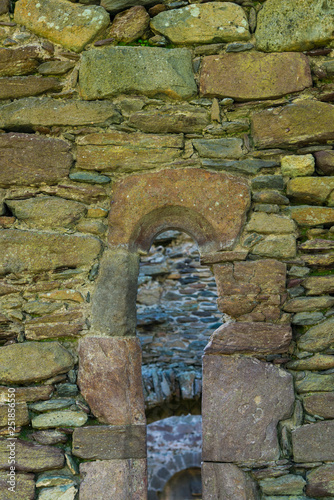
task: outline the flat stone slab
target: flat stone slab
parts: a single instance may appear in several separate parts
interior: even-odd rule
[[[216,97],[229,97],[238,101],[276,98],[283,95],[302,90],[313,85],[308,59],[305,55],[296,53],[283,53],[267,54],[254,52],[248,53],[243,52],[209,56],[204,57],[201,67],[200,80],[200,92],[203,96]]]
[[[261,491],[267,495],[299,495],[303,494],[304,489],[306,482],[304,478],[299,475],[288,474],[280,477],[274,477],[265,479],[260,481]]]
[[[29,417],[28,408],[26,403],[19,403],[15,405],[15,426],[18,427],[25,425],[29,425],[30,420]],[[8,420],[12,420],[8,416],[8,414],[10,407],[6,404],[0,404],[0,427],[8,427]],[[10,395],[13,393],[6,393]]]
[[[334,419],[334,392],[326,392],[322,393],[316,393],[305,395],[303,399],[303,402],[305,410],[312,415],[317,415],[322,417],[326,419]]]
[[[50,411],[32,418],[32,427],[39,429],[44,429],[56,427],[79,427],[84,425],[87,421],[88,417],[87,413],[80,411],[62,410],[64,411]]]
[[[290,180],[287,185],[287,195],[293,202],[297,202],[302,204],[319,205],[327,204],[325,203],[329,195],[334,189],[334,178],[329,176],[325,176],[323,177],[300,177]]]
[[[39,47],[35,45],[30,45],[23,47],[19,47],[15,49],[5,48],[0,48],[0,76],[7,76],[24,75],[34,73],[39,65],[39,60],[40,54]]]
[[[33,474],[15,474],[15,491],[9,491],[8,489],[10,485],[8,482],[9,478],[8,474],[4,472],[0,472],[0,500],[34,500],[35,496],[35,482]]]
[[[65,373],[74,367],[74,360],[71,354],[61,345],[57,342],[37,343],[39,342],[23,342],[0,347],[0,382],[7,384],[13,383],[16,384],[26,384],[32,382],[36,382],[50,378],[61,373]],[[21,369],[24,365],[24,370]]]
[[[80,500],[89,500],[101,498],[105,500],[146,500],[147,496],[146,459],[125,459],[123,460],[117,460],[89,462],[80,464],[80,473],[83,478],[80,487]]]
[[[292,439],[294,462],[303,462],[334,461],[334,421],[323,421],[313,424],[303,425],[292,432]]]
[[[216,463],[202,462],[202,477],[203,495],[206,500],[237,500],[258,500],[259,497],[256,485],[252,478],[235,465],[227,463]]]
[[[69,146],[65,141],[28,134],[20,133],[9,133],[0,135],[0,159],[1,163],[0,176],[0,186],[4,187],[28,185],[37,185],[43,183],[50,184],[54,184],[63,178],[67,177],[73,161]]]
[[[201,157],[212,158],[229,158],[238,159],[244,155],[243,144],[242,139],[238,138],[221,138],[219,139],[194,139],[193,144],[195,148],[198,152]]]
[[[22,387],[17,387],[15,390],[15,397],[16,403],[25,402],[32,402],[37,401],[48,400],[51,396],[54,389],[52,385],[40,385],[42,386]],[[4,386],[0,386],[0,402],[5,403],[8,399],[8,387]]]
[[[287,418],[291,415],[294,399],[292,376],[287,372],[270,364],[262,362],[252,358],[238,358],[221,355],[204,355],[203,362],[203,460],[217,462],[266,462],[279,459],[280,454],[277,433],[277,421]]]
[[[205,354],[228,354],[237,352],[244,353],[260,353],[265,354],[286,352],[291,341],[292,337],[292,331],[290,326],[286,325],[277,325],[259,322],[253,323],[246,323],[238,322],[224,324],[215,331],[211,337],[209,343],[205,349]]]
[[[245,229],[250,232],[256,232],[262,234],[277,234],[292,233],[296,230],[296,226],[294,222],[291,218],[274,214],[270,214],[258,212],[256,212],[251,215],[251,217]]]
[[[58,92],[62,89],[62,85],[59,79],[55,78],[47,78],[39,76],[27,76],[25,77],[20,77],[4,78],[0,79],[0,99],[12,99],[38,95],[50,91]]]
[[[74,500],[78,489],[72,482],[72,484],[53,487],[54,488],[44,488],[40,490],[39,500]]]
[[[63,468],[64,462],[64,452],[59,448],[50,446],[38,445],[18,439],[14,441],[10,439],[0,439],[0,465],[1,469],[9,470],[10,465],[8,462],[9,450],[14,450],[12,443],[15,443],[15,466],[17,471],[28,472],[41,472],[46,470]],[[12,448],[9,448],[9,443],[11,444]]]
[[[146,425],[134,425],[118,426],[114,426],[93,426],[78,428],[74,430],[73,437],[72,454],[80,458],[94,460],[125,459],[135,459],[146,458]]]
[[[315,469],[311,471],[307,475],[307,481],[306,492],[308,496],[321,498],[326,497],[330,497],[334,495],[334,464],[326,464]]]
[[[193,4],[182,8],[164,11],[152,18],[150,25],[151,29],[156,33],[161,34],[168,38],[172,43],[179,44],[199,44],[248,40],[250,35],[246,13],[241,7],[230,2],[212,2],[204,4]]]
[[[142,47],[119,47],[108,47],[100,50],[90,50],[83,53],[79,74],[80,90],[82,98],[87,100],[107,98],[119,94],[143,94],[153,98],[163,94],[174,99],[188,99],[196,94],[197,89],[193,74],[191,52],[186,49],[175,49],[171,50],[162,48]],[[159,71],[155,71],[158,66]]]
[[[94,5],[84,5],[68,3],[66,0],[44,0],[41,2],[38,0],[22,0],[15,6],[14,19],[16,23],[22,24],[27,28],[37,34],[76,52],[82,51],[87,44],[94,40],[99,33],[106,29],[110,22],[110,18],[103,8]]]
[[[334,317],[326,320],[319,324],[312,327],[298,339],[298,347],[303,350],[311,352],[320,352],[329,347],[334,341]]]
[[[38,232],[32,232],[8,229],[1,232],[0,237],[0,275],[21,272],[26,270],[30,272],[39,272],[62,267],[76,267],[89,264],[91,265],[100,252],[101,244],[99,240],[91,236],[67,235],[63,235],[54,233]]]
[[[299,225],[304,226],[311,227],[316,226],[321,224],[325,224],[334,223],[334,209],[327,207],[321,207],[305,205],[301,205],[297,206],[291,206],[285,211],[290,214],[291,218],[295,220]]]
[[[96,417],[103,423],[118,425],[145,424],[145,415],[141,373],[141,348],[137,338],[100,338],[88,337],[80,340],[79,345],[79,363],[78,384],[82,394]]]
[[[252,134],[256,148],[268,148],[285,147],[290,145],[301,146],[312,143],[323,143],[334,138],[334,132],[332,126],[334,118],[334,108],[331,104],[310,100],[306,100],[295,104],[290,104],[281,108],[273,108],[256,113],[252,116]]]

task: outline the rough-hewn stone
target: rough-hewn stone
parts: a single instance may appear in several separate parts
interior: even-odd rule
[[[40,490],[39,500],[74,500],[76,496],[78,489],[73,483],[71,484],[66,484],[50,488],[44,488]]]
[[[325,204],[327,198],[334,188],[334,177],[299,177],[289,181],[287,185],[287,194],[292,201],[307,204],[318,205]]]
[[[99,240],[90,236],[66,235],[62,235],[54,233],[38,232],[32,232],[8,229],[4,230],[0,233],[0,275],[25,271],[37,272],[64,267],[77,267],[89,264],[91,265],[100,252],[101,244]]]
[[[20,0],[15,7],[14,18],[15,22],[22,24],[35,33],[78,53],[109,25],[110,20],[108,15],[103,8],[95,6],[78,5],[62,0],[44,0],[41,3],[37,0]]]
[[[87,421],[88,417],[87,413],[80,411],[62,410],[64,411],[50,411],[37,416],[33,417],[31,423],[33,428],[42,429],[57,427],[79,427],[84,425]]]
[[[303,398],[303,402],[305,410],[309,413],[313,415],[317,415],[326,419],[334,419],[334,392],[324,392],[322,393],[316,393],[307,395]]]
[[[268,478],[260,481],[260,485],[263,492],[267,495],[298,495],[303,494],[304,488],[306,484],[305,480],[302,476],[289,474],[280,477],[274,478]]]
[[[201,132],[210,122],[209,112],[205,109],[182,104],[182,106],[165,106],[156,110],[143,110],[132,114],[129,119],[129,123],[133,126],[145,132],[160,133],[192,133]]]
[[[79,76],[81,96],[87,100],[106,98],[123,93],[142,94],[152,97],[158,96],[162,94],[175,99],[187,99],[196,94],[197,89],[194,78],[192,68],[191,53],[186,49],[177,49],[171,50],[160,48],[136,47],[110,47],[98,51],[92,50],[83,53]],[[158,66],[159,72],[155,71]],[[146,78],[149,73],[150,79]]]
[[[79,368],[78,383],[82,394],[86,400],[95,416],[103,423],[118,425],[143,424],[145,420],[144,403],[141,378],[141,351],[139,341],[135,338],[101,338],[87,337],[79,342]]]
[[[334,374],[332,373],[326,375],[315,373],[310,372],[306,372],[303,378],[303,374],[301,372],[301,377],[298,376],[295,381],[295,385],[297,393],[304,394],[302,393],[319,392],[327,392],[333,390],[334,378]]]
[[[305,492],[308,496],[313,497],[321,498],[326,497],[330,497],[334,495],[334,464],[326,464],[315,469],[311,471],[307,474],[307,484]]]
[[[304,334],[301,337],[298,341],[298,344],[301,349],[306,350],[312,352],[319,352],[325,349],[331,345],[334,341],[334,318],[331,318],[311,328]]]
[[[71,354],[62,346],[56,342],[39,343],[37,342],[24,342],[1,347],[0,350],[0,382],[7,384],[25,384],[39,381],[53,377],[55,375],[67,372],[74,366],[74,360]],[[24,365],[24,370],[21,369]]]
[[[213,463],[203,462],[202,465],[202,473],[203,495],[206,500],[233,500],[237,498],[240,500],[259,500],[259,495],[255,483],[248,474],[244,472],[234,464]]]
[[[313,424],[303,425],[292,432],[293,455],[295,462],[301,462],[334,461],[334,421],[324,421]]]
[[[328,176],[333,175],[334,171],[334,151],[329,150],[325,150],[323,151],[318,151],[314,153],[317,171],[322,175],[326,175]]]
[[[53,184],[67,176],[73,160],[69,145],[64,141],[56,139],[40,137],[32,134],[14,133],[0,134],[0,185],[5,187],[14,186],[37,185],[42,183]]]
[[[40,53],[38,47],[33,45],[29,46],[21,47],[14,49],[4,48],[0,48],[0,76],[5,76],[26,75],[34,72],[39,64]]]
[[[294,104],[290,104],[281,108],[273,108],[259,112],[254,114],[252,120],[252,133],[256,147],[263,148],[285,147],[291,145],[300,146],[312,143],[323,143],[334,138],[334,132],[332,126],[334,115],[334,107],[330,104],[325,103],[312,100],[305,100]]]
[[[0,500],[34,500],[35,496],[35,483],[33,474],[15,474],[15,491],[9,491],[8,487],[10,486],[8,482],[9,476],[3,471],[0,475]]]
[[[0,99],[4,99],[19,98],[38,95],[50,91],[59,92],[62,88],[62,83],[56,78],[47,78],[36,76],[28,76],[24,77],[12,77],[0,79]]]
[[[71,61],[60,61],[56,60],[54,61],[49,61],[44,63],[39,66],[38,71],[40,74],[45,75],[61,75],[66,73],[75,66],[75,62]]]
[[[333,39],[333,34],[334,24],[333,19],[334,9],[331,2],[324,2],[321,0],[269,0],[264,5],[262,10],[258,13],[256,34],[257,48],[260,50],[276,52],[287,51],[304,51],[319,45],[322,46]]]
[[[94,460],[124,459],[135,458],[135,459],[146,458],[146,425],[130,425],[118,426],[114,425],[112,426],[93,426],[78,428],[74,430],[72,451],[74,455],[80,458]]]
[[[334,368],[334,357],[331,355],[326,355],[316,354],[310,357],[292,361],[287,364],[287,368],[294,370],[320,370],[320,371],[329,369]]]
[[[252,249],[252,253],[259,256],[268,258],[289,259],[293,259],[296,255],[296,238],[292,235],[282,235],[278,236],[269,236],[255,245]]]
[[[326,309],[334,305],[334,297],[328,296],[324,296],[320,297],[297,297],[286,302],[283,307],[285,311],[294,313],[306,311],[314,311]]]
[[[19,403],[15,405],[15,427],[19,427],[23,425],[29,425],[29,418],[28,409],[26,403]],[[9,406],[6,404],[0,404],[0,427],[8,427],[8,420],[12,420],[8,416]],[[8,390],[7,393],[8,396]]]
[[[257,462],[275,460],[279,458],[279,449],[276,428],[278,420],[290,417],[294,400],[294,393],[291,375],[273,365],[261,362],[252,358],[236,358],[228,356],[210,355],[205,355],[203,361],[203,461],[228,462],[253,461]]]
[[[266,54],[253,52],[251,53],[236,53],[208,56],[203,59],[200,77],[200,91],[202,95],[214,97],[230,97],[238,101],[274,98],[312,86],[312,81],[310,69],[307,57],[302,54],[287,53],[283,54]]]
[[[247,18],[244,11],[241,7],[230,2],[212,2],[205,4],[194,4],[181,8],[162,12],[153,18],[150,24],[151,29],[155,32],[166,36],[172,43],[179,44],[197,44],[235,41],[240,40],[248,40],[250,37]]]
[[[142,36],[149,25],[150,17],[145,8],[139,4],[127,10],[119,13],[118,12],[113,21],[108,36],[120,42],[130,43],[136,40]]]
[[[320,207],[304,205],[298,206],[291,206],[285,211],[290,214],[291,218],[295,220],[298,224],[302,226],[306,226],[310,227],[319,225],[324,224],[334,223],[334,209],[326,207]]]
[[[228,354],[236,352],[245,353],[281,353],[286,351],[291,341],[292,337],[291,327],[286,325],[272,325],[264,323],[246,323],[238,322],[224,324],[218,329],[214,333],[211,338],[209,343],[205,349],[205,354]]]
[[[0,3],[0,15],[5,14],[9,11],[9,4],[10,4],[9,0],[1,0]]]
[[[273,214],[269,214],[258,212],[257,213],[253,213],[249,222],[246,227],[246,230],[250,232],[256,232],[264,234],[276,234],[293,233],[295,230],[295,223],[290,218]]]
[[[64,463],[64,455],[62,450],[56,447],[38,445],[24,441],[17,439],[19,440],[15,440],[15,466],[17,471],[28,472],[41,472],[50,469],[57,469],[62,467]],[[9,452],[8,443],[12,443],[14,442],[6,439],[0,439],[0,465],[1,469],[9,469],[10,465],[8,461]]]
[[[199,168],[167,170],[148,174],[130,176],[114,185],[112,210],[110,212],[110,223],[109,242],[112,246],[123,245],[129,245],[130,249],[138,247],[148,251],[155,236],[164,230],[173,227],[189,232],[197,242],[201,251],[205,253],[231,247],[243,224],[246,211],[249,205],[249,194],[248,187],[244,181],[224,173],[217,173],[207,172],[200,169]]]
[[[42,400],[46,400],[50,398],[52,394],[53,390],[53,386],[49,385],[42,386],[24,387],[17,387],[15,391],[15,399],[17,403],[24,402],[32,402]],[[3,403],[8,401],[8,387],[0,386],[0,402]]]
[[[201,157],[214,158],[233,158],[237,159],[244,155],[243,147],[243,143],[242,139],[238,138],[223,138],[221,139],[197,139],[193,140],[193,144],[195,148],[198,152]]]
[[[313,155],[309,154],[304,155],[291,155],[283,157],[281,163],[281,171],[284,176],[288,176],[293,178],[296,177],[313,175],[315,168],[315,161]]]
[[[302,281],[302,285],[306,290],[306,295],[314,295],[333,294],[334,292],[334,278],[333,274],[328,276],[315,276],[309,277]]]
[[[19,100],[0,107],[0,127],[5,128],[35,126],[65,126],[70,125],[74,126],[83,125],[104,125],[120,122],[120,116],[111,102],[91,102],[66,100],[62,101],[46,97],[32,97]]]
[[[107,460],[80,464],[80,473],[83,478],[80,488],[80,500],[90,500],[94,498],[102,498],[106,500],[146,500],[147,496],[146,459],[125,459],[123,460]]]

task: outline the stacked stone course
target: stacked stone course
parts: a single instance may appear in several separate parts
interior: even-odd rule
[[[141,372],[141,347],[136,335],[136,299],[140,255],[146,255],[156,237],[167,230],[185,231],[197,242],[202,264],[210,265],[218,287],[218,308],[227,321],[214,332],[203,355],[203,499],[208,500],[300,500],[334,498],[334,412],[333,310],[334,222],[334,104],[334,4],[332,0],[243,0],[214,2],[109,0],[0,0],[0,423],[0,499],[83,499],[143,500],[147,498],[145,406]],[[16,437],[16,493],[8,491],[8,442]],[[15,388],[16,427],[14,433],[8,424],[8,388]],[[186,381],[195,400],[201,392],[197,373]],[[144,356],[154,356],[144,345]]]

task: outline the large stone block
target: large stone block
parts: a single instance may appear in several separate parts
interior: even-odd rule
[[[155,236],[164,230],[171,228],[178,228],[190,233],[197,242],[201,250],[205,253],[223,248],[230,249],[244,224],[245,215],[250,203],[248,186],[245,181],[224,173],[214,173],[195,168],[187,169],[164,170],[147,174],[130,176],[114,184],[110,221],[109,243],[113,246],[126,245],[131,249],[139,248],[148,251]]]
[[[8,459],[10,450],[14,451],[15,459],[15,466],[17,471],[28,472],[40,472],[51,469],[58,469],[63,467],[64,461],[64,451],[56,447],[38,445],[21,440],[1,439],[0,442],[0,465],[1,469],[9,470],[10,465]]]
[[[312,415],[317,415],[322,417],[326,419],[334,419],[334,390],[333,392],[315,393],[306,395],[303,399],[303,402],[305,410]]]
[[[103,423],[118,425],[145,424],[145,416],[143,392],[141,374],[141,348],[137,338],[107,338],[87,337],[79,342],[79,365],[78,384],[84,397],[89,405],[94,415]]]
[[[280,454],[277,433],[277,421],[287,418],[291,415],[294,399],[294,394],[292,377],[289,373],[270,364],[262,362],[252,358],[235,358],[230,356],[212,355],[204,355],[203,363],[203,460],[217,462],[266,462],[278,459]]]
[[[56,139],[41,137],[32,134],[14,133],[0,134],[0,186],[7,187],[14,185],[37,185],[43,183],[50,184],[54,184],[69,174],[69,170],[73,161],[69,145],[64,141]]]
[[[59,79],[55,78],[48,78],[37,76],[29,76],[25,77],[20,77],[4,78],[0,79],[0,99],[6,99],[19,98],[38,95],[48,91],[59,91],[62,89],[62,85]]]
[[[334,341],[334,318],[331,318],[311,328],[299,338],[298,343],[299,348],[311,352],[319,352],[329,347]]]
[[[205,139],[197,139],[193,140],[193,144],[195,148],[198,152],[201,157],[212,158],[230,158],[237,159],[241,157],[245,154],[243,148],[243,143],[242,139],[238,138],[221,138],[219,139],[213,139],[209,140]]]
[[[334,133],[332,125],[334,118],[334,107],[330,104],[325,103],[312,100],[305,100],[294,104],[290,104],[281,108],[273,108],[259,112],[254,114],[252,120],[252,134],[256,148],[265,148],[286,147],[291,145],[300,146],[312,143],[323,143],[334,138]]]
[[[101,249],[101,244],[99,240],[90,236],[66,235],[62,235],[54,233],[22,231],[19,230],[3,230],[0,234],[0,275],[25,271],[34,272],[40,272],[61,267],[77,267],[92,264],[94,260],[98,255]]]
[[[82,51],[86,45],[95,39],[97,35],[107,28],[110,22],[110,18],[103,8],[94,5],[83,5],[70,3],[64,0],[44,0],[41,2],[37,0],[20,0],[15,6],[14,18],[15,22],[22,24],[35,33],[76,52]]]
[[[202,132],[205,127],[210,123],[210,119],[209,112],[205,109],[184,104],[181,106],[165,106],[156,110],[145,110],[134,113],[129,117],[129,123],[133,126],[145,132],[160,133],[191,133]]]
[[[309,277],[302,281],[302,285],[306,290],[306,295],[313,295],[334,294],[334,278],[333,274],[328,276],[315,276]]]
[[[78,428],[74,430],[73,437],[73,444],[72,451],[74,455],[80,458],[94,460],[125,459],[133,458],[134,459],[146,458],[146,425],[125,425],[123,426],[93,426]]]
[[[306,494],[311,497],[321,498],[326,497],[332,497],[334,494],[334,464],[327,464],[310,471],[307,475],[307,479]]]
[[[39,64],[40,52],[38,46],[31,45],[31,46],[20,47],[15,49],[4,48],[0,48],[0,76],[5,76],[24,75],[29,74],[35,72]]]
[[[309,462],[334,461],[334,421],[324,421],[313,424],[303,425],[292,432],[293,457],[295,462]]]
[[[242,52],[204,57],[201,68],[200,81],[200,93],[205,96],[218,97],[230,97],[236,100],[250,100],[274,98],[312,86],[312,79],[308,60],[305,55],[292,53],[280,54],[246,53]]]
[[[142,94],[152,97],[158,96],[162,94],[175,99],[186,99],[195,95],[197,91],[192,68],[191,52],[186,49],[176,49],[170,50],[162,48],[134,47],[113,47],[100,50],[91,50],[83,53],[79,76],[81,96],[87,100],[106,98],[119,94]]]
[[[325,203],[329,195],[334,189],[334,177],[299,177],[289,181],[287,185],[287,196],[294,202],[315,205],[321,205]]]
[[[107,500],[147,500],[146,459],[125,459],[123,460],[106,460],[80,464],[80,473],[83,478],[80,487],[80,500],[102,499]]]
[[[259,500],[260,496],[256,484],[249,475],[244,472],[234,464],[226,463],[216,463],[202,462],[202,474],[203,496],[206,500]]]
[[[334,7],[332,2],[323,2],[323,0],[268,0],[264,5],[258,16],[256,33],[257,49],[271,52],[294,51],[304,51],[319,45],[322,46],[329,42],[333,39],[334,21],[333,22]]]
[[[230,2],[212,2],[205,4],[194,4],[181,8],[162,12],[153,18],[150,24],[152,30],[167,37],[172,43],[179,44],[199,44],[236,41],[241,40],[248,40],[250,36],[248,25],[247,17],[244,11],[241,7]]]
[[[61,345],[57,342],[37,343],[39,342],[25,342],[0,347],[0,382],[6,384],[24,384],[40,381],[68,371],[74,366],[74,360],[71,354]]]
[[[296,228],[295,222],[288,217],[281,216],[274,214],[269,214],[259,212],[253,213],[245,229],[250,232],[257,232],[261,234],[276,234],[293,233]]]
[[[34,500],[35,496],[35,482],[33,474],[15,474],[15,486],[14,491],[7,489],[11,486],[8,482],[9,478],[8,474],[4,472],[0,472],[0,500]]]
[[[311,227],[323,224],[334,224],[334,209],[327,207],[322,207],[303,205],[298,206],[291,206],[285,211],[290,214],[291,218],[295,220],[299,225]]]

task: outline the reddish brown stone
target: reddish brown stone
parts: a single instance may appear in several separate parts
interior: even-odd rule
[[[15,466],[17,471],[28,472],[41,472],[46,470],[62,468],[64,463],[64,455],[62,450],[55,447],[39,445],[20,440],[15,440]],[[0,465],[1,469],[9,470],[10,465],[8,461],[9,452],[8,443],[13,442],[6,439],[0,439]]]
[[[307,412],[313,415],[317,415],[322,417],[326,419],[334,419],[334,392],[325,392],[321,393],[317,393],[306,395],[303,399],[304,407]]]
[[[291,327],[286,325],[274,325],[258,323],[244,323],[238,322],[234,323],[223,324],[219,329],[215,331],[211,338],[209,343],[205,349],[205,354],[227,354],[236,352],[247,353],[260,353],[265,354],[286,352],[292,338],[292,334]]]
[[[291,218],[295,220],[299,225],[311,227],[323,224],[334,224],[334,210],[333,208],[302,205],[289,208],[288,210],[291,215]]]
[[[17,387],[15,390],[15,399],[17,403],[24,402],[32,402],[44,400],[48,400],[51,396],[54,390],[53,386],[49,385],[44,386],[24,387]],[[8,400],[8,387],[4,386],[0,386],[0,402],[3,403]]]
[[[150,17],[145,8],[141,5],[136,5],[136,6],[121,12],[116,15],[113,21],[108,35],[120,42],[129,43],[134,41],[141,37],[149,25]]]
[[[79,342],[79,365],[78,384],[84,397],[89,405],[94,415],[103,423],[118,425],[145,424],[144,400],[142,391],[141,368],[141,350],[139,342],[136,338],[108,338],[86,337]]]
[[[224,173],[214,173],[195,168],[187,169],[163,170],[159,172],[130,176],[114,185],[109,221],[110,225],[109,240],[110,245],[128,245],[130,249],[138,248],[145,250],[149,249],[155,236],[164,230],[171,228],[177,228],[185,231],[192,235],[200,247],[201,252],[208,252],[231,248],[243,225],[250,200],[248,186],[244,181]]]
[[[322,175],[330,176],[334,174],[334,151],[330,150],[326,150],[322,151],[318,151],[314,153],[313,153],[315,158],[316,166],[317,171]]]
[[[327,464],[313,470],[307,474],[307,484],[305,492],[309,497],[321,498],[326,497],[326,498],[334,496],[334,464]]]
[[[4,48],[0,48],[0,76],[5,76],[24,75],[32,73],[35,71],[39,64],[38,58],[40,57],[38,47],[36,46],[26,46],[14,49]]]
[[[278,53],[268,54],[257,52],[247,53],[243,52],[204,57],[201,68],[200,83],[200,91],[202,95],[213,97],[230,97],[236,100],[252,100],[274,98],[312,86],[312,79],[308,59],[304,54],[294,53]]]
[[[334,421],[330,420],[301,426],[292,432],[293,455],[295,462],[301,462],[334,461]]]
[[[204,462],[202,465],[203,498],[207,500],[258,500],[259,496],[258,495],[256,484],[249,475],[233,464],[214,463]]]
[[[31,340],[41,340],[49,338],[70,337],[78,337],[84,326],[84,324],[50,323],[52,324],[39,324],[27,325],[25,329],[25,335],[26,339]]]
[[[61,82],[56,78],[48,78],[36,76],[28,76],[26,77],[20,77],[4,78],[0,79],[0,99],[7,99],[25,97],[38,95],[48,91],[60,91],[62,88]]]
[[[166,10],[166,5],[162,4],[156,4],[148,10],[149,14],[151,17],[155,17],[157,15],[161,12],[162,12]]]

